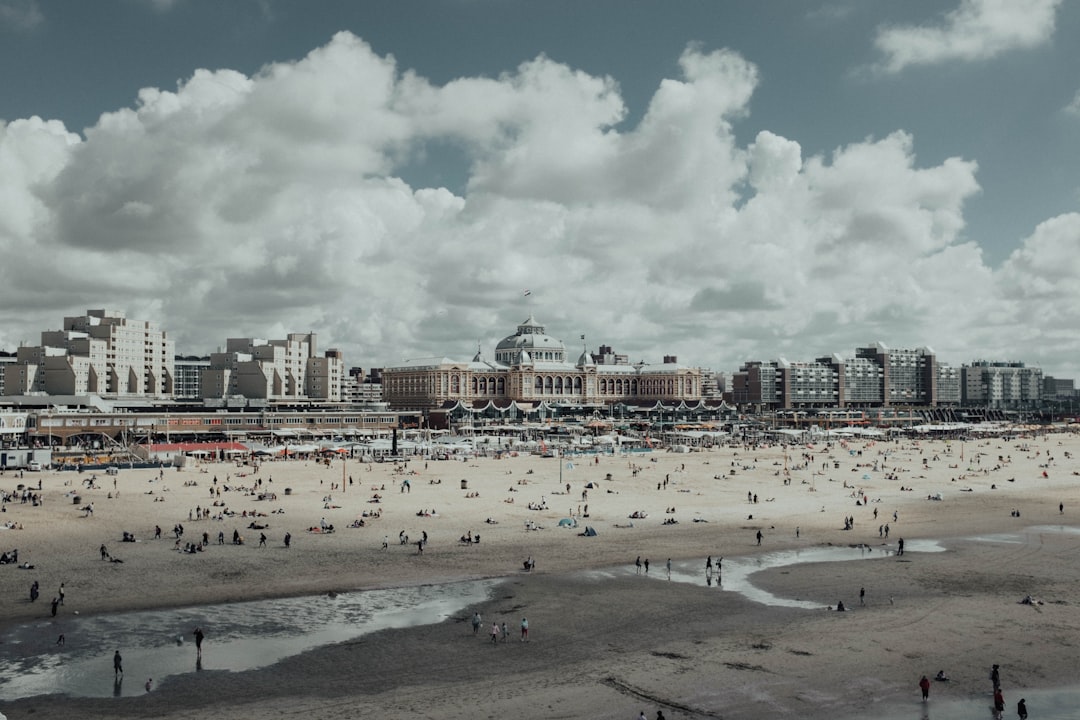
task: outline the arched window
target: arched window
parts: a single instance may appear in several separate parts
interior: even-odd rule
[[[498,395],[505,395],[505,379],[501,377],[497,381],[497,391],[496,391]]]
[[[545,393],[550,394],[553,392],[553,379],[549,376],[544,379],[544,385]]]
[[[534,383],[534,392],[537,394],[543,394],[543,380],[541,377],[537,376]]]
[[[574,378],[574,392],[580,394],[582,390],[582,381],[580,376]]]
[[[455,374],[451,376],[451,393],[456,394],[460,393],[460,375]]]
[[[562,377],[555,377],[554,380],[554,394],[562,394],[563,390],[563,381]]]
[[[478,390],[481,395],[487,395],[487,378],[479,378],[479,385]]]

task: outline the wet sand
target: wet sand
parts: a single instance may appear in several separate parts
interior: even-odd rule
[[[662,709],[666,717],[842,717],[907,708],[921,718],[917,680],[944,668],[953,681],[932,687],[931,702],[989,696],[988,665],[1000,662],[1007,701],[1014,705],[1023,689],[1069,685],[1080,617],[1074,609],[1080,574],[1071,559],[1080,544],[1072,518],[1080,509],[1074,436],[1057,434],[1006,442],[996,439],[962,444],[938,442],[863,443],[805,448],[723,448],[708,452],[575,460],[559,481],[559,461],[534,457],[408,463],[413,475],[396,474],[391,465],[348,463],[354,485],[330,491],[343,475],[340,462],[329,469],[298,461],[266,463],[258,475],[278,501],[260,501],[238,489],[221,495],[231,509],[266,511],[268,547],[261,549],[247,519],[188,521],[188,511],[208,502],[211,479],[251,487],[254,479],[230,464],[167,472],[125,471],[116,479],[121,498],[108,498],[113,479],[100,475],[101,490],[80,490],[83,505],[94,500],[95,516],[84,518],[64,493],[86,476],[43,473],[44,507],[10,505],[0,520],[22,522],[24,530],[0,531],[0,549],[18,548],[35,570],[0,567],[5,627],[25,619],[41,623],[44,643],[68,613],[90,614],[505,576],[506,583],[477,608],[486,619],[509,622],[512,641],[496,646],[472,635],[468,611],[439,625],[386,631],[305,653],[260,670],[232,673],[209,671],[171,678],[148,695],[115,699],[37,697],[0,704],[7,717],[145,717],[357,716],[455,718],[492,716],[625,718]],[[764,606],[718,588],[662,581],[664,561],[751,555],[768,550],[865,543],[883,556],[880,560],[799,565],[758,573],[755,584],[777,594],[830,606],[843,599],[849,612]],[[170,530],[179,521],[187,538],[239,529],[247,544],[212,547],[194,556],[176,553]],[[947,552],[891,554],[900,539],[940,539]],[[396,541],[402,529],[414,540],[426,529],[431,540],[422,555]],[[587,503],[590,516],[576,529],[557,528],[557,522]],[[63,581],[67,600],[52,621],[48,601]],[[361,528],[344,527],[358,514],[377,509],[384,514]],[[617,566],[629,569],[624,575],[595,577],[578,571]],[[530,619],[531,642],[517,642],[517,625],[523,615]],[[339,529],[331,535],[308,534],[323,516]],[[650,578],[631,574],[638,555],[651,560]],[[124,563],[101,562],[97,547],[103,543]],[[26,592],[36,577],[43,597],[31,605]],[[479,545],[457,541],[467,530],[482,535]],[[134,532],[141,542],[118,543],[122,530]],[[520,569],[530,554],[539,565],[532,574]],[[143,683],[141,668],[128,668],[129,681]],[[598,537],[579,537],[586,522],[597,529]],[[152,540],[153,524],[160,524],[168,539]],[[11,492],[18,481],[7,474],[0,485]],[[1029,593],[1045,604],[1018,604]],[[435,508],[435,517],[416,517],[417,510]],[[284,531],[292,532],[292,548],[282,547]],[[879,526],[889,522],[890,538],[879,537]],[[866,587],[866,607],[859,606],[858,588]],[[855,505],[860,488],[872,502]],[[855,519],[853,530],[842,530],[846,515]],[[214,652],[212,625],[204,653]],[[637,509],[649,517],[631,521],[627,516]],[[998,455],[1012,459],[995,471]],[[545,529],[525,531],[526,520]],[[527,509],[543,500],[548,510]]]

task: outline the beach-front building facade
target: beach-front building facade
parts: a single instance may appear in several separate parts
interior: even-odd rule
[[[382,368],[383,398],[393,410],[434,410],[458,403],[474,406],[515,403],[524,408],[538,404],[604,407],[619,404],[639,405],[645,403],[698,402],[702,396],[701,370],[678,365],[676,357],[668,356],[662,364],[601,364],[584,348],[575,360],[571,360],[563,341],[546,334],[546,328],[530,316],[516,331],[496,344],[494,360],[487,360],[480,350],[470,361],[457,361],[444,357],[418,358]],[[606,347],[605,359],[616,356]]]
[[[732,398],[737,405],[756,406],[767,409],[858,408],[956,405],[960,402],[960,375],[957,369],[937,361],[934,352],[928,348],[897,350],[878,344],[858,349],[850,359],[834,355],[819,358],[812,362],[791,362],[783,358],[772,362],[752,361],[746,363],[732,376]]]
[[[131,398],[164,399],[173,396],[174,344],[153,322],[129,320],[119,310],[87,310],[84,316],[64,317],[63,329],[41,332],[41,345],[18,347],[15,362],[5,369],[5,394],[12,396],[34,394],[57,395],[97,395],[108,398],[127,399]]]
[[[977,361],[963,367],[963,383],[964,401],[967,405],[1006,409],[1032,408],[1041,404],[1043,397],[1043,373],[1041,368],[1027,366],[1022,362]]]
[[[174,398],[178,400],[189,401],[200,399],[202,375],[210,365],[209,357],[185,356],[177,356],[174,361]]]
[[[269,340],[258,338],[228,338],[225,350],[211,354],[208,366],[201,371],[200,394],[204,400],[214,399],[241,398],[274,401],[340,401],[344,362],[339,350],[329,350],[320,356],[317,351],[317,339],[315,333],[291,333],[283,340]]]

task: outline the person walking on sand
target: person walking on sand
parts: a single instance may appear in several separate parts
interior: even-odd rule
[[[642,570],[642,560],[640,556],[638,556],[635,562],[636,570],[636,574],[640,575]]]
[[[472,624],[474,635],[478,635],[478,632],[482,621],[481,616],[478,611],[474,613],[472,620]]]
[[[923,702],[927,702],[928,698],[930,686],[930,682],[927,676],[923,675],[918,684],[922,694],[922,698]]]
[[[196,627],[193,633],[195,640],[197,651],[197,657],[200,658],[202,657],[202,645],[205,635],[201,627]]]
[[[667,574],[667,578],[670,582],[671,576],[671,568],[672,564],[670,558],[668,558],[667,561],[666,566]]]
[[[526,617],[523,617],[521,623],[521,642],[527,642],[528,640],[529,623]]]
[[[114,671],[114,676],[123,677],[122,658],[120,652],[116,650],[113,657]]]
[[[865,606],[865,588],[861,586],[859,594],[860,604],[860,605]]]
[[[993,700],[994,716],[997,720],[1001,720],[1005,707],[1005,702],[1000,687],[994,691]]]
[[[763,538],[763,534],[759,529],[756,534],[757,545],[760,546]]]
[[[493,622],[491,628],[491,636],[490,634],[492,644],[495,645],[499,642],[498,641],[500,630],[499,624],[497,622]]]
[[[990,677],[992,684],[993,689],[996,693],[1000,688],[1000,679],[999,664],[993,664],[991,669]]]
[[[1017,710],[1018,716],[1020,720],[1027,720],[1028,715],[1026,705],[1026,700],[1022,698],[1017,705]]]

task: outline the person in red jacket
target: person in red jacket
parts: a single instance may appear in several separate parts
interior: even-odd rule
[[[930,687],[930,682],[926,675],[923,675],[919,683],[919,687],[922,693],[922,699],[924,702],[928,700],[928,696]]]

